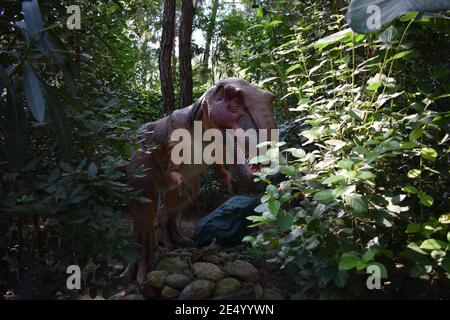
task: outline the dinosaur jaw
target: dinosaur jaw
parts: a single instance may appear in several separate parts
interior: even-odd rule
[[[258,172],[261,170],[261,166],[258,164],[250,164],[249,161],[249,155],[246,153],[236,144],[234,147],[234,165],[239,175],[244,179],[250,182],[253,178],[254,173]]]

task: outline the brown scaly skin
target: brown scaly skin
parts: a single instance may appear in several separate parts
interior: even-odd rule
[[[152,203],[143,203],[132,199],[129,204],[129,208],[134,224],[134,231],[140,246],[140,259],[137,265],[131,265],[126,269],[126,274],[134,273],[137,266],[137,282],[142,283],[145,279],[149,263],[159,243],[169,249],[178,246],[187,246],[191,243],[189,239],[180,234],[176,227],[175,216],[198,197],[200,188],[200,175],[209,168],[207,164],[186,164],[176,165],[172,163],[170,157],[172,149],[177,142],[170,142],[170,136],[174,129],[181,128],[188,129],[194,137],[194,121],[202,121],[203,130],[214,128],[222,130],[229,129],[276,129],[276,124],[273,116],[272,105],[274,95],[242,80],[237,78],[229,78],[221,81],[211,88],[194,104],[185,108],[177,110],[168,116],[143,126],[138,133],[138,143],[140,147],[132,159],[134,165],[145,170],[139,175],[130,175],[128,181],[130,187],[141,195],[150,199]],[[232,178],[223,165],[215,164],[214,168],[218,177],[232,190]],[[237,164],[235,166],[240,176],[245,180],[250,180],[256,168],[247,164]],[[162,194],[161,204],[158,208],[158,194]]]

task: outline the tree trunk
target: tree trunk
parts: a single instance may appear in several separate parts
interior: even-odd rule
[[[160,46],[159,67],[161,86],[161,90],[164,108],[166,114],[173,112],[175,108],[175,101],[173,81],[171,61],[174,43],[175,27],[175,16],[176,0],[164,0],[163,26]]]
[[[179,36],[179,51],[180,91],[180,108],[193,104],[193,97],[192,68],[191,59],[192,61],[191,46],[192,29],[194,13],[194,6],[192,0],[182,0],[181,17]]]
[[[212,37],[216,24],[216,20],[217,12],[219,1],[217,0],[213,0],[212,3],[211,13],[208,26],[207,27],[206,33],[205,50],[203,58],[201,75],[201,79],[202,83],[206,83],[208,78],[208,67],[210,55]]]

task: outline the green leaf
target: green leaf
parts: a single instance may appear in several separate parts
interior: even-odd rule
[[[443,241],[436,239],[428,239],[424,241],[423,241],[421,245],[420,246],[421,249],[430,250],[437,250],[444,249],[447,247],[447,243]]]
[[[271,213],[275,215],[277,215],[279,211],[281,206],[280,201],[276,200],[270,200],[268,203],[268,207]]]
[[[444,270],[448,273],[450,273],[450,257],[448,257],[444,258],[441,262],[441,265]]]
[[[380,153],[371,151],[371,152],[368,153],[366,157],[366,162],[369,164],[373,162],[374,160],[378,159],[381,155]]]
[[[403,186],[402,190],[409,193],[413,194],[417,194],[419,192],[417,188],[411,185],[408,185],[404,187]]]
[[[344,180],[346,179],[342,176],[338,175],[334,176],[331,176],[326,179],[321,183],[325,184],[333,184]]]
[[[422,148],[420,152],[421,157],[427,160],[434,161],[438,155],[435,149],[431,148]]]
[[[409,50],[401,52],[400,52],[396,54],[391,58],[389,59],[391,60],[395,60],[400,59],[408,55],[409,55],[415,51],[413,50]]]
[[[413,223],[409,223],[407,226],[406,233],[417,233],[421,231],[422,231],[422,226],[421,224]]]
[[[338,161],[337,165],[341,168],[349,171],[351,170],[353,165],[353,161],[349,159],[344,159],[339,161]]]
[[[362,259],[364,262],[368,262],[373,261],[374,258],[379,252],[380,254],[380,250],[375,248],[367,251],[363,254]]]
[[[24,64],[24,72],[23,76],[24,80],[24,88],[27,101],[31,111],[34,117],[37,121],[41,123],[44,121],[45,111],[45,105],[40,83],[30,64],[26,61]]]
[[[415,141],[423,135],[424,131],[422,128],[415,128],[417,129],[413,129],[409,135],[410,142],[411,141]]]
[[[361,171],[355,176],[358,178],[362,180],[367,180],[372,179],[376,177],[377,176],[372,173],[373,172],[367,171]]]
[[[352,269],[356,267],[356,265],[360,259],[355,253],[349,252],[347,252],[342,255],[342,256],[338,266],[339,270],[343,271]]]
[[[415,178],[419,177],[421,173],[421,170],[416,169],[413,169],[409,170],[407,174],[408,178],[414,179]]]
[[[286,75],[297,69],[301,67],[301,64],[297,63],[298,64],[295,64],[291,66],[287,69],[285,73],[286,73]]]
[[[355,212],[360,213],[367,213],[368,211],[368,201],[366,197],[362,195],[356,194],[349,194],[351,195],[346,195],[344,199],[346,204],[350,206]]]
[[[276,218],[277,218],[277,222],[282,232],[284,232],[290,230],[292,226],[293,222],[293,218],[290,214],[284,213],[279,213]]]
[[[333,202],[335,199],[334,192],[333,194],[333,189],[329,189],[325,190],[322,190],[318,192],[314,195],[313,200],[323,204],[327,204]]]
[[[349,28],[342,30],[325,37],[320,39],[314,43],[315,48],[323,49],[332,44],[337,42],[344,41],[350,41],[352,37],[352,32],[350,28]]]
[[[358,271],[366,269],[366,268],[368,265],[367,263],[362,260],[359,260],[356,265],[356,270],[358,270]]]
[[[350,277],[347,272],[343,271],[338,271],[334,279],[334,282],[338,288],[344,288],[348,282],[348,281],[350,278]]]
[[[421,192],[418,193],[418,196],[420,200],[420,203],[428,207],[432,206],[434,202],[434,199],[430,196],[426,194],[427,193],[421,191]]]
[[[49,112],[53,127],[55,131],[57,139],[61,148],[65,159],[69,161],[71,157],[73,144],[72,139],[71,129],[68,122],[66,118],[65,110],[56,95],[55,89],[45,84],[45,91],[49,108]]]
[[[271,184],[266,187],[266,193],[272,197],[276,197],[278,195],[278,191],[277,187]]]

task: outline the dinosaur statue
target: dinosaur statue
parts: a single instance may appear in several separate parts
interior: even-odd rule
[[[176,215],[184,209],[198,197],[200,190],[200,175],[208,169],[209,165],[204,163],[196,164],[182,164],[176,165],[171,159],[171,151],[178,142],[171,141],[171,133],[176,129],[182,128],[192,132],[196,121],[201,121],[201,130],[214,129],[224,131],[228,129],[276,129],[276,124],[272,110],[272,102],[275,97],[272,93],[263,90],[241,79],[235,78],[229,78],[221,81],[205,92],[203,96],[192,105],[175,111],[171,114],[154,122],[147,123],[138,130],[138,143],[139,147],[132,159],[134,166],[143,170],[140,174],[129,174],[128,183],[131,188],[142,196],[152,200],[148,203],[134,199],[130,200],[129,207],[130,214],[133,220],[135,234],[140,245],[140,260],[135,264],[129,265],[125,273],[132,274],[137,274],[136,280],[141,284],[145,279],[149,263],[159,243],[170,250],[175,246],[187,246],[192,242],[177,230],[175,221]],[[251,181],[252,175],[260,167],[248,164],[248,154],[243,162],[235,164],[238,173],[244,180]],[[232,190],[232,177],[222,164],[212,164],[219,179],[224,182],[230,191]]]

